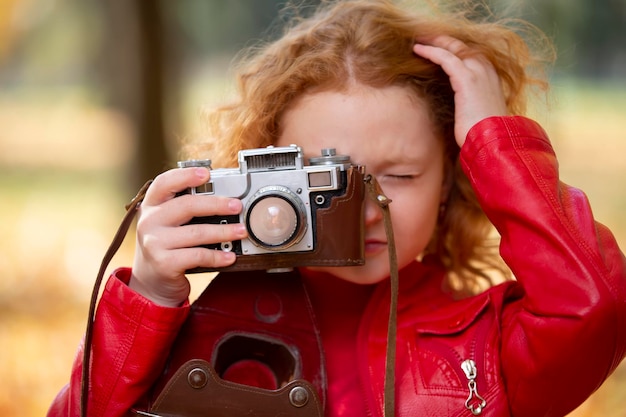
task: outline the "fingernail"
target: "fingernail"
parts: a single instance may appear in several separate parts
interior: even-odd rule
[[[236,254],[233,252],[224,252],[223,250],[222,254],[223,260],[228,263],[231,263],[235,261],[236,259]]]
[[[235,199],[231,199],[228,203],[228,208],[233,211],[235,212],[239,211],[241,207],[241,203],[240,200]]]
[[[237,236],[238,237],[244,237],[247,233],[246,226],[243,224],[238,224],[235,229],[235,233]]]
[[[208,175],[208,171],[206,168],[198,167],[199,168],[195,168],[195,175],[199,178],[206,178]]]

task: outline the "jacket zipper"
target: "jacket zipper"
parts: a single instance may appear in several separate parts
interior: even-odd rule
[[[486,400],[478,394],[476,386],[477,369],[475,362],[471,359],[466,359],[461,363],[461,367],[465,374],[468,380],[469,395],[465,403],[465,407],[472,412],[474,416],[480,415],[487,404]]]
[[[481,414],[487,404],[486,400],[478,393],[476,380],[478,375],[477,365],[473,359],[467,359],[463,360],[461,356],[455,351],[442,343],[437,351],[444,356],[447,357],[451,364],[458,364],[459,366],[454,368],[456,373],[460,380],[467,379],[467,384],[469,392],[468,396],[464,404],[465,408],[469,410],[473,415],[477,416]],[[473,342],[469,357],[475,357],[475,345]]]
[[[469,343],[469,358],[465,359],[453,349],[442,343],[432,340],[428,344],[435,348],[435,351],[446,357],[451,365],[458,364],[454,369],[460,381],[467,380],[468,392],[468,397],[464,404],[465,408],[469,410],[474,416],[481,415],[488,402],[479,394],[476,380],[478,376],[478,369],[476,363],[472,358],[476,358],[476,347],[479,339],[484,342],[488,330],[487,326],[480,323],[475,336]]]

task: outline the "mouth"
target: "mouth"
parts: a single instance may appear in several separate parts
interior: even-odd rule
[[[368,255],[374,255],[379,253],[387,249],[387,242],[376,239],[366,239],[364,245],[366,257]]]

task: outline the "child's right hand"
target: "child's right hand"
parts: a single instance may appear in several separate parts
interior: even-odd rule
[[[187,224],[193,217],[219,215],[232,215],[240,213],[242,206],[240,199],[226,197],[186,194],[176,198],[176,194],[190,187],[198,186],[208,181],[211,172],[205,168],[186,168],[170,170],[158,176],[151,185],[140,208],[137,229],[137,244],[129,287],[158,304],[168,306],[178,306],[189,297],[190,286],[185,274],[186,270],[197,267],[225,267],[235,262],[235,253],[203,248],[198,245],[237,240],[247,237],[247,233],[244,224],[213,225],[209,224]]]
[[[455,94],[455,136],[458,146],[462,147],[472,126],[485,118],[493,116],[505,116],[509,114],[506,103],[502,82],[493,64],[484,56],[460,40],[449,36],[442,35],[428,40],[422,40],[414,45],[413,51],[420,56],[440,65],[450,78],[451,86]]]

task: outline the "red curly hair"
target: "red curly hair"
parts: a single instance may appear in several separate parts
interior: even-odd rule
[[[509,274],[497,254],[497,240],[493,236],[493,231],[458,163],[459,148],[454,137],[454,96],[448,77],[439,66],[414,54],[411,47],[418,40],[445,34],[459,39],[491,61],[501,79],[510,114],[524,114],[530,86],[546,91],[545,64],[553,59],[553,52],[547,39],[531,25],[515,20],[497,20],[483,12],[481,19],[476,19],[474,8],[467,7],[469,3],[455,1],[457,12],[428,2],[428,7],[411,6],[388,0],[326,0],[310,16],[294,18],[280,39],[245,51],[237,68],[237,101],[219,108],[209,115],[210,137],[208,153],[217,166],[236,166],[236,154],[240,149],[262,147],[273,144],[279,135],[281,116],[298,97],[311,92],[325,90],[344,91],[351,84],[357,83],[375,88],[396,85],[408,87],[429,104],[432,119],[445,146],[448,174],[454,179],[447,202],[427,252],[438,259],[450,272],[450,286],[460,294],[468,294],[493,283],[493,272]],[[533,54],[532,46],[538,46],[542,57]]]

